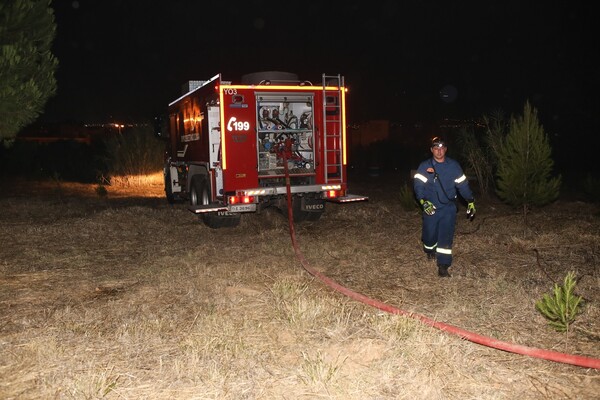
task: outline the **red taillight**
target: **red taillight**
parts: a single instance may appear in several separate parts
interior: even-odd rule
[[[335,198],[342,197],[345,195],[345,191],[343,190],[328,190],[324,192],[324,197],[327,198],[331,199]]]
[[[254,203],[255,200],[254,196],[229,196],[229,204],[250,204]]]

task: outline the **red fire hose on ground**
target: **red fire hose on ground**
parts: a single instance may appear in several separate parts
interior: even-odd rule
[[[351,290],[339,284],[311,267],[300,251],[296,238],[293,220],[292,202],[289,173],[286,158],[284,164],[286,179],[286,185],[288,216],[290,235],[295,254],[303,267],[307,272],[316,277],[331,288],[351,298],[389,313],[406,316],[420,321],[430,326],[456,335],[469,341],[489,347],[509,352],[587,368],[600,369],[600,359],[563,353],[515,344],[480,335],[442,322],[436,321],[422,315],[404,311]]]

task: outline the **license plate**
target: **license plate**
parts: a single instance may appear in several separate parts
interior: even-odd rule
[[[229,207],[229,211],[232,212],[252,212],[256,211],[256,204],[244,204],[240,205],[232,205]]]

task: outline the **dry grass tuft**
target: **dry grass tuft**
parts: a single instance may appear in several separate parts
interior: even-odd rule
[[[153,174],[141,175],[112,176],[110,179],[110,186],[123,189],[123,188],[140,187],[144,188],[147,187],[160,186],[164,185],[164,179],[162,171]]]

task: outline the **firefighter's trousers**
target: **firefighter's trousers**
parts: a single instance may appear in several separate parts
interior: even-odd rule
[[[423,214],[422,239],[424,250],[427,253],[435,251],[436,255],[437,264],[444,264],[450,266],[452,263],[452,248],[455,229],[456,217],[457,210],[456,206],[453,202],[437,208],[435,214],[430,216],[424,213]]]

